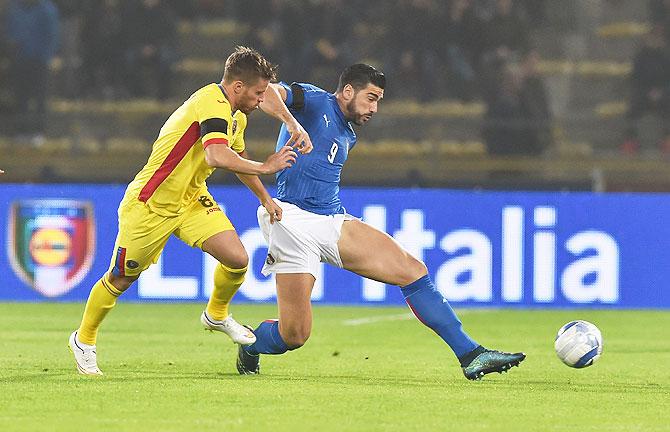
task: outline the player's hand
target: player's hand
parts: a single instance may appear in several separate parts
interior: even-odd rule
[[[291,146],[283,146],[279,151],[269,156],[263,164],[263,170],[264,174],[273,174],[286,168],[290,168],[296,161],[297,155]]]
[[[270,216],[270,223],[272,224],[276,221],[282,220],[282,209],[273,199],[269,199],[262,203],[262,204]]]
[[[285,145],[290,146],[297,151],[302,154],[307,154],[311,152],[313,148],[313,145],[310,138],[308,133],[298,121],[294,119],[294,121],[286,123],[287,130],[291,135],[289,139]]]
[[[0,174],[4,174],[4,171],[0,169]]]

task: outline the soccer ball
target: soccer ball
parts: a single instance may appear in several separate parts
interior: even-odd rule
[[[582,368],[590,366],[600,357],[603,347],[603,342],[600,330],[593,324],[589,322],[581,320],[576,320],[568,323],[560,328],[556,337],[554,346],[558,357],[562,362],[571,367],[576,368]]]

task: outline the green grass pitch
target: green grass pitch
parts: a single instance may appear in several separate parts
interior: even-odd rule
[[[79,376],[65,343],[84,309],[82,304],[0,304],[0,431],[360,431],[670,431],[670,311],[596,311],[460,310],[461,318],[470,334],[486,346],[507,350],[524,350],[529,358],[508,374],[490,374],[481,382],[466,381],[454,357],[440,339],[408,314],[407,308],[315,307],[313,336],[304,348],[279,357],[263,356],[261,376],[238,376],[234,364],[236,347],[222,335],[203,332],[198,320],[202,304],[129,304],[121,302],[105,322],[98,341],[98,359],[105,376],[93,379]],[[604,336],[604,355],[594,366],[580,371],[566,367],[556,358],[553,348],[554,334],[563,323],[575,319],[584,319],[597,323]],[[233,312],[238,321],[255,324],[276,314],[274,305],[234,305]]]

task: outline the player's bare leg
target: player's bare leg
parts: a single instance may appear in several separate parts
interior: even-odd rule
[[[257,340],[254,344],[247,346],[240,346],[238,353],[237,368],[240,374],[255,374],[259,373],[260,354],[281,354],[289,350],[296,349],[304,345],[311,333],[312,321],[311,294],[315,280],[314,275],[307,273],[286,273],[284,274],[276,274],[277,294],[279,314],[279,320],[266,320],[255,329]]]
[[[420,321],[433,330],[450,346],[459,359],[465,376],[469,379],[479,379],[487,373],[496,372],[503,372],[525,360],[525,353],[507,353],[485,349],[469,337],[462,329],[461,323],[451,308],[447,300],[435,289],[424,264],[402,249],[398,243],[388,235],[358,220],[350,220],[343,223],[338,248],[344,268],[360,275],[379,281],[400,286],[407,303]]]
[[[219,261],[214,274],[214,287],[205,311],[201,315],[201,322],[206,330],[224,332],[237,344],[252,344],[256,339],[252,332],[235,321],[229,313],[229,303],[243,282],[248,264],[248,256],[235,230],[226,230],[210,237],[202,243],[202,250],[210,254]]]
[[[235,230],[227,230],[213,235],[203,242],[202,246],[202,250],[213,256],[221,263],[231,268],[244,268],[248,265],[249,257]]]
[[[132,284],[134,282],[139,278],[139,275],[135,276],[116,276],[110,271],[107,276],[109,281],[113,286],[113,287],[122,292],[125,292]]]
[[[420,278],[428,273],[425,265],[407,252],[390,236],[359,220],[349,220],[344,222],[338,243],[338,247],[344,268],[367,278],[393,285],[406,286]]]
[[[290,349],[295,349],[304,345],[308,339],[311,333],[312,323],[312,316],[311,295],[315,280],[314,275],[307,273],[297,273],[295,274],[276,274],[277,299],[279,315],[279,331],[282,338]]]

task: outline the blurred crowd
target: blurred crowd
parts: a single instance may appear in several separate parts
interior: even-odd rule
[[[396,83],[389,94],[396,97],[415,98],[425,101],[448,97],[469,100],[484,95],[491,74],[488,69],[501,59],[517,59],[530,48],[529,29],[542,23],[543,0],[401,0],[378,2],[359,0],[250,0],[244,2],[246,14],[237,18],[260,30],[252,34],[251,43],[278,60],[286,76],[301,77],[307,72],[312,81],[332,82],[332,72],[360,59],[369,59],[376,62]]]
[[[650,0],[649,7],[651,28],[645,36],[633,58],[628,105],[627,124],[621,149],[624,154],[637,154],[641,149],[639,136],[640,121],[645,114],[652,114],[656,116],[661,129],[661,139],[658,145],[660,151],[666,155],[670,154],[670,13],[670,0]]]
[[[25,0],[18,2],[10,1],[3,4],[3,25],[4,33],[0,47],[0,63],[2,67],[2,111],[6,111],[3,117],[3,129],[12,132],[29,131],[39,138],[43,136],[46,116],[46,96],[50,62],[57,55],[60,23],[57,8],[52,2],[35,0]]]
[[[60,97],[120,99],[149,97],[163,99],[171,96],[171,81],[177,50],[178,1],[170,2],[159,0],[0,0],[0,16],[3,34],[0,44],[0,80],[3,84],[0,96],[0,113],[3,117],[1,132],[12,133],[20,138],[27,134],[38,145],[44,138],[47,96],[50,88],[51,95]],[[73,83],[68,89],[48,87],[50,71],[62,69]]]
[[[485,102],[487,108],[482,136],[491,154],[541,154],[552,142],[552,115],[545,85],[537,69],[541,53],[533,41],[533,31],[546,25],[545,0],[396,0],[378,1],[356,0],[0,0],[3,35],[0,44],[0,112],[15,119],[10,122],[16,130],[43,134],[49,73],[60,60],[60,69],[69,69],[75,83],[53,91],[61,97],[107,99],[150,98],[160,99],[185,97],[174,87],[176,62],[191,55],[180,46],[179,24],[184,21],[199,25],[215,19],[231,20],[247,30],[235,43],[252,45],[280,66],[280,77],[285,80],[311,81],[331,89],[340,69],[353,62],[368,61],[382,68],[390,78],[389,98],[403,98],[426,102],[445,99]],[[629,123],[622,149],[635,153],[637,146],[637,120],[648,111],[657,112],[665,119],[670,112],[670,59],[666,50],[670,17],[670,0],[650,0],[649,7],[653,28],[635,58],[631,84]]]
[[[517,59],[530,48],[529,27],[541,25],[544,18],[542,0],[402,0],[376,2],[357,0],[0,0],[0,5],[7,27],[4,51],[16,60],[16,56],[39,58],[42,64],[54,57],[59,46],[73,44],[68,40],[74,34],[83,95],[102,90],[125,97],[163,96],[169,93],[172,66],[180,53],[178,47],[178,25],[181,19],[198,23],[215,18],[231,19],[251,29],[240,42],[252,45],[282,66],[282,75],[307,79],[332,81],[332,72],[361,59],[376,61],[398,84],[392,94],[398,97],[415,97],[425,100],[453,97],[470,100],[490,90],[491,67],[501,60]],[[142,79],[141,69],[148,69],[152,78],[160,76],[163,88],[150,88],[154,79]]]

